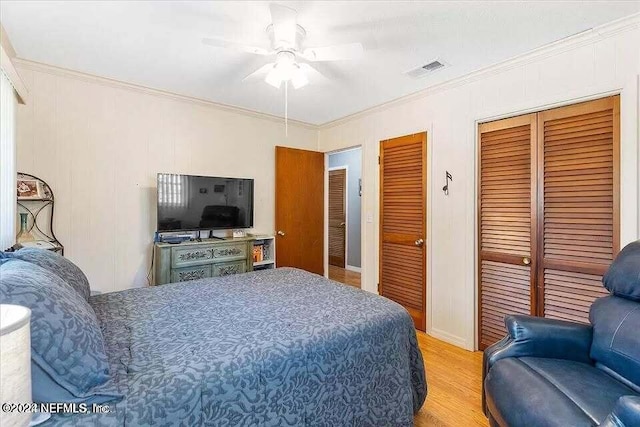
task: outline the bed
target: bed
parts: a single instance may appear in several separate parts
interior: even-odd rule
[[[406,426],[413,425],[413,417],[425,400],[427,389],[423,363],[411,317],[400,305],[381,297],[328,280],[320,276],[291,268],[278,269],[92,296],[89,300],[98,317],[110,366],[110,385],[125,397],[110,406],[111,412],[100,414],[55,415],[42,426],[141,426],[145,425],[280,426]]]

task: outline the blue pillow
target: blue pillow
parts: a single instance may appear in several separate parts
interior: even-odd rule
[[[31,309],[31,349],[33,396],[34,402],[78,402],[97,403],[119,397],[117,393],[102,392],[102,386],[110,379],[107,358],[104,348],[103,337],[94,311],[87,301],[56,275],[34,264],[14,259],[0,263],[0,303],[15,304],[25,306]]]
[[[640,301],[640,240],[628,244],[622,249],[605,274],[603,278],[603,283],[606,289],[614,295],[627,299],[636,301]]]
[[[86,300],[88,300],[90,295],[90,288],[88,280],[84,273],[74,263],[55,252],[38,248],[26,248],[13,252],[0,253],[0,258],[5,257],[11,259],[17,259],[32,263],[59,276]]]

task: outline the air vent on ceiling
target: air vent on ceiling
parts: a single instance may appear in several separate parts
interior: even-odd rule
[[[439,60],[434,60],[426,64],[411,70],[405,73],[409,76],[415,78],[419,78],[424,76],[430,73],[445,67],[447,64]]]

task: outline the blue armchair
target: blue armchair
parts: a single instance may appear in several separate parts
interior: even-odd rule
[[[590,325],[528,316],[514,315],[504,318],[509,336],[485,350],[483,380],[483,407],[491,425],[500,427],[575,426],[640,427],[640,240],[625,247],[616,258],[603,278],[604,285],[612,295],[594,301],[590,311]]]

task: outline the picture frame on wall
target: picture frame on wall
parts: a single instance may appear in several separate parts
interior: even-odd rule
[[[44,191],[41,181],[34,179],[28,179],[17,179],[17,196],[18,200],[36,200],[45,198]]]

